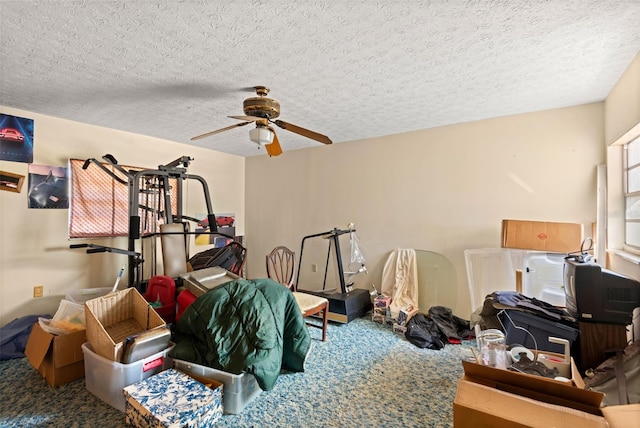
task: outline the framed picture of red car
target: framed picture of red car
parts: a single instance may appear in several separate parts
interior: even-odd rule
[[[15,174],[10,172],[0,171],[0,190],[8,191],[13,192],[20,193],[22,188],[23,182],[25,177],[23,175]]]
[[[33,139],[34,133],[34,123],[33,119],[24,118],[0,113],[0,160],[29,163],[33,163],[33,149],[34,143]]]
[[[216,247],[222,247],[234,239],[210,233],[207,216],[206,214],[197,214],[196,217],[200,219],[195,230],[196,234],[195,241],[195,245],[209,245],[213,244]],[[217,231],[229,237],[235,237],[235,213],[221,213],[216,215]]]

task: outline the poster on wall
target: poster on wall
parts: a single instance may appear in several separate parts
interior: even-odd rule
[[[195,230],[195,245],[213,245],[218,248],[223,247],[229,242],[233,240],[233,238],[226,238],[228,237],[208,233],[209,231],[208,219],[206,214],[196,214],[196,218],[200,219]],[[218,232],[231,237],[235,237],[235,214],[225,213],[221,214],[217,214],[216,217],[217,228]]]
[[[34,123],[33,119],[24,118],[0,113],[0,160],[29,163],[33,162],[33,145]]]
[[[28,182],[29,180],[28,208],[69,208],[68,186],[67,185],[68,169],[64,167],[57,167],[31,164],[29,167]]]

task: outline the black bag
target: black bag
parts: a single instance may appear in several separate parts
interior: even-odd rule
[[[442,349],[445,345],[440,331],[437,325],[426,315],[422,313],[417,313],[407,322],[405,336],[409,342],[420,348],[426,348],[436,350]]]
[[[443,306],[434,306],[429,309],[428,314],[429,318],[435,323],[444,338],[448,341],[457,343],[464,339],[469,339],[474,337],[474,333],[470,330],[469,326],[470,324],[468,320],[465,320],[453,314],[451,309]]]
[[[238,242],[232,242],[221,248],[213,248],[200,252],[189,259],[189,262],[194,270],[198,270],[211,267],[219,266],[235,274],[240,275],[246,251]]]

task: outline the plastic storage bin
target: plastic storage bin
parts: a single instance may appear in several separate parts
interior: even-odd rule
[[[105,288],[97,288],[74,290],[70,291],[66,293],[65,299],[72,302],[80,304],[84,304],[86,301],[103,296],[111,292],[112,288],[110,286]]]
[[[123,391],[125,387],[152,376],[173,366],[172,359],[167,355],[173,347],[173,343],[165,350],[144,359],[128,364],[123,364],[109,360],[93,352],[90,343],[84,343],[81,347],[84,355],[85,381],[87,390],[100,399],[120,411],[124,412],[126,401]]]
[[[178,370],[182,371],[186,373],[204,377],[215,380],[224,384],[223,391],[223,407],[225,413],[235,414],[239,414],[249,402],[251,402],[261,391],[256,379],[253,375],[246,373],[238,375],[233,374],[212,368],[181,360],[173,359],[174,367]]]
[[[508,345],[518,344],[532,350],[539,350],[564,354],[564,349],[563,345],[548,342],[548,337],[555,337],[568,340],[572,348],[579,335],[579,330],[558,322],[553,321],[528,313],[516,310],[506,310],[500,314],[500,319],[505,327],[506,341]]]
[[[58,309],[48,325],[49,328],[57,330],[57,334],[64,334],[72,332],[86,329],[86,323],[84,309],[84,305],[76,303],[63,299],[60,303]]]

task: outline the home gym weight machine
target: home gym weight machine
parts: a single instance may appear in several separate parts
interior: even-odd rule
[[[166,234],[178,234],[184,236],[186,246],[186,236],[193,233],[187,230],[184,220],[198,220],[184,215],[182,206],[185,180],[195,180],[201,184],[206,206],[209,229],[208,234],[215,234],[233,239],[233,237],[217,231],[216,217],[213,211],[208,186],[205,180],[200,176],[187,173],[187,167],[194,158],[183,156],[165,165],[159,165],[157,169],[128,170],[121,166],[112,155],[108,154],[101,157],[111,168],[93,158],[87,159],[81,168],[85,170],[93,163],[117,182],[128,187],[128,246],[127,250],[90,244],[73,244],[71,248],[89,248],[86,253],[109,252],[126,254],[128,258],[128,272],[129,286],[133,285],[143,293],[142,274],[143,254],[136,250],[136,240]],[[184,225],[181,232],[158,232],[159,223],[163,224],[180,223]],[[174,205],[172,198],[172,184],[176,190],[176,200]],[[152,254],[155,261],[155,245]],[[141,203],[140,197],[144,198],[144,203]]]
[[[343,230],[335,228],[329,231],[305,236],[302,240],[298,267],[296,277],[296,283],[299,291],[327,298],[329,301],[329,312],[328,317],[330,320],[342,323],[347,323],[365,314],[370,310],[372,306],[370,294],[367,290],[361,289],[354,289],[351,283],[348,284],[345,279],[345,274],[352,275],[367,271],[362,263],[360,270],[353,272],[345,272],[343,265],[342,256],[340,248],[340,236],[348,233],[355,233],[355,229],[349,227],[349,229]],[[313,238],[322,238],[328,240],[328,248],[323,280],[322,286],[322,290],[309,290],[301,287],[299,281],[302,264],[305,241]],[[334,288],[327,290],[327,278],[332,250],[332,246],[334,250],[336,266],[340,287],[340,293]]]

